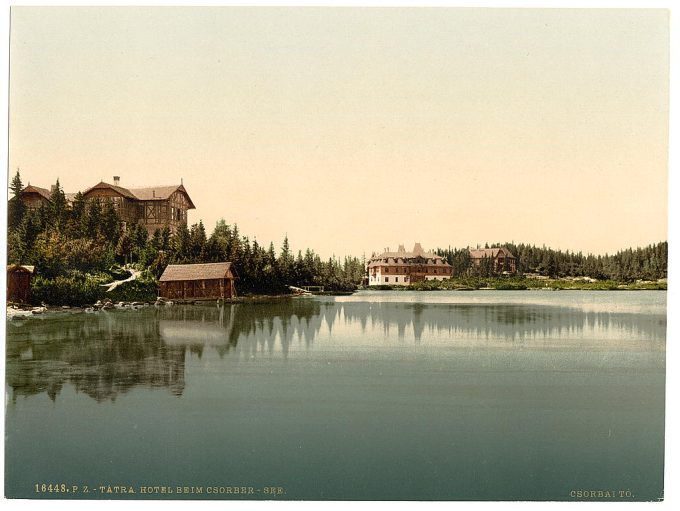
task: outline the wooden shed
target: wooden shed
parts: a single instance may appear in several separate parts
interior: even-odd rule
[[[176,300],[229,299],[236,296],[234,281],[237,277],[230,262],[215,263],[168,265],[159,280],[161,297]]]
[[[34,266],[13,264],[7,267],[7,301],[9,302],[28,303],[30,296],[30,287],[32,274],[34,273]]]

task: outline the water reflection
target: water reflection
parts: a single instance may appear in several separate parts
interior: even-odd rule
[[[449,349],[526,349],[549,350],[562,349],[636,351],[663,351],[665,342],[666,316],[659,313],[598,312],[557,305],[368,302],[312,298],[280,300],[272,303],[217,306],[181,306],[88,314],[69,314],[9,323],[7,329],[7,380],[11,399],[45,393],[54,401],[66,383],[98,401],[111,400],[137,386],[164,388],[178,397],[184,393],[187,353],[203,359],[208,354],[221,358],[249,359],[267,354],[285,359],[297,351],[348,349],[377,345],[384,347],[404,345],[445,347]],[[319,338],[324,346],[316,345]]]
[[[412,303],[372,303],[368,306],[358,302],[345,303],[341,308],[346,321],[360,324],[363,332],[367,331],[367,322],[373,328],[380,325],[388,336],[392,328],[396,328],[398,338],[405,339],[407,330],[412,332],[412,339],[418,344],[427,333],[436,333],[436,337],[470,339],[520,340],[546,338],[556,339],[580,337],[589,334],[596,335],[598,342],[612,339],[618,342],[622,338],[636,338],[662,342],[665,337],[666,319],[665,314],[650,314],[585,311],[577,308],[554,305],[496,304],[434,304]]]
[[[133,321],[123,313],[80,315],[27,321],[21,325],[8,324],[8,339],[6,352],[7,368],[7,383],[11,389],[11,398],[13,402],[20,396],[28,396],[45,392],[53,401],[66,382],[70,382],[78,392],[82,392],[98,401],[115,400],[117,396],[139,385],[166,388],[175,395],[181,395],[185,385],[184,376],[185,348],[164,344],[158,334],[158,324],[153,321]]]

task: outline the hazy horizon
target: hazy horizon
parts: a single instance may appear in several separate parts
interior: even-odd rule
[[[286,234],[293,250],[312,248],[323,257],[367,254],[418,242],[427,250],[511,241],[599,255],[667,240],[667,186],[669,43],[668,10],[491,9],[421,8],[75,8],[13,7],[11,12],[9,180],[20,167],[23,182],[48,188],[58,178],[67,193],[82,190],[118,174],[126,188],[183,183],[198,209],[189,212],[189,224],[203,220],[209,235],[219,218],[238,225],[242,235],[279,249]]]

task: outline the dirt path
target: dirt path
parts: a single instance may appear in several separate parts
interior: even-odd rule
[[[141,271],[131,269],[129,270],[132,274],[131,276],[125,279],[111,282],[106,284],[101,284],[102,287],[107,287],[106,292],[110,292],[123,283],[132,281],[137,279],[140,274],[141,276]]]

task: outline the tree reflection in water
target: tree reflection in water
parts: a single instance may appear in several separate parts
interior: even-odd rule
[[[335,336],[349,349],[369,345],[377,339],[384,343],[405,343],[407,336],[417,345],[424,343],[455,349],[602,349],[663,351],[665,344],[666,314],[587,312],[575,307],[528,304],[475,304],[338,301],[328,298],[292,298],[257,304],[181,306],[88,314],[63,314],[7,323],[7,383],[11,390],[11,399],[45,393],[54,401],[66,383],[98,401],[113,400],[137,386],[163,388],[180,397],[185,390],[185,359],[187,352],[203,358],[206,349],[215,350],[220,359],[229,356],[248,358],[264,354],[289,356],[292,349],[311,350],[321,331],[329,338]]]

